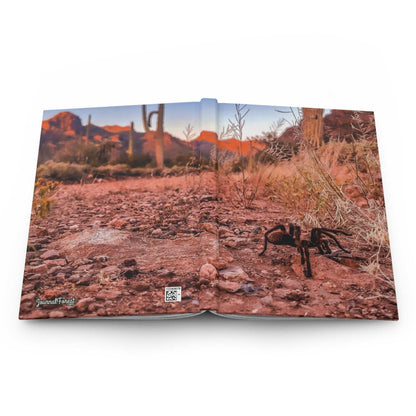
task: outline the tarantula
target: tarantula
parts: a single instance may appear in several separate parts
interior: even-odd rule
[[[309,256],[309,248],[316,247],[320,254],[331,254],[330,242],[334,242],[341,250],[347,253],[351,253],[341,246],[335,235],[336,234],[351,236],[350,234],[338,229],[318,228],[312,228],[310,236],[310,240],[301,240],[301,231],[300,227],[289,223],[289,231],[288,233],[284,225],[279,224],[265,232],[264,250],[258,255],[261,256],[266,252],[268,242],[277,245],[284,245],[296,247],[301,256],[301,264],[304,265],[304,271],[305,277],[311,278],[312,274]]]

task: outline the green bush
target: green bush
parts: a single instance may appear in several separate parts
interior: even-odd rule
[[[84,165],[72,163],[58,162],[48,161],[38,167],[37,172],[37,177],[42,177],[54,179],[60,181],[79,181],[88,175],[90,169],[88,165]]]
[[[153,158],[148,154],[144,154],[142,155],[135,156],[132,158],[127,160],[126,163],[132,168],[137,168],[141,167],[142,168],[151,165],[153,162]]]

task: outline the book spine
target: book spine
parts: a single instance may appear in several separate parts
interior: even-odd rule
[[[214,311],[218,309],[218,281],[219,237],[218,230],[219,226],[218,217],[218,104],[217,99],[205,99],[200,100],[200,131],[199,150],[200,184],[200,225],[201,229],[200,238],[201,267],[200,272],[200,276],[204,281],[209,280],[209,283],[202,286],[200,294],[200,306],[201,310],[209,310]]]

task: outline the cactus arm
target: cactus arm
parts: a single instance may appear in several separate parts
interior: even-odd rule
[[[146,105],[142,105],[142,116],[143,126],[146,133],[150,131],[149,127],[147,123],[147,116]]]
[[[150,112],[148,117],[147,124],[150,129],[151,127],[151,120],[153,115],[158,114],[158,111],[154,111]]]

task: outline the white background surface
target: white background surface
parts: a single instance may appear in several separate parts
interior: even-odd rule
[[[1,89],[0,238],[0,344],[1,414],[72,414],[209,415],[279,414],[284,415],[415,415],[414,391],[415,387],[415,188],[415,27],[411,1],[298,1],[274,2],[212,1],[128,2],[120,1],[68,1],[6,2],[0,6]],[[400,316],[400,322],[243,322],[204,316],[191,320],[160,322],[59,321],[19,322],[17,318],[41,119],[43,109],[199,100],[210,96],[226,102],[375,110],[387,204]]]

